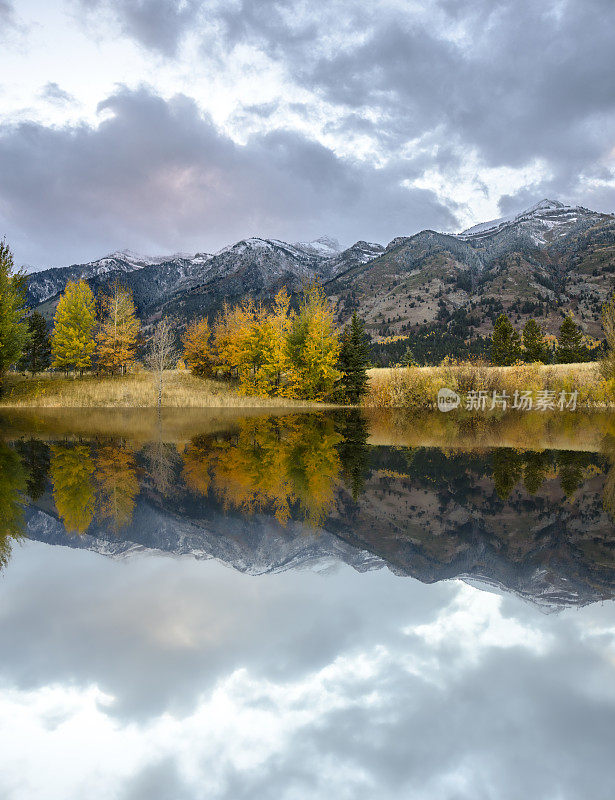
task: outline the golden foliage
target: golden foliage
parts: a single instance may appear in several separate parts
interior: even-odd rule
[[[51,447],[52,457],[50,474],[53,485],[53,495],[57,511],[67,530],[71,532],[84,533],[93,519],[95,508],[95,493],[93,481],[95,466],[90,447],[86,445],[64,445],[58,444]]]
[[[137,475],[137,468],[134,451],[124,443],[109,442],[100,446],[96,452],[96,471],[95,475],[98,488],[98,510],[101,518],[108,519],[116,532],[131,522],[135,504],[135,499],[140,490]]]
[[[140,323],[136,315],[136,311],[131,292],[116,283],[111,289],[110,293],[102,296],[101,302],[102,320],[96,337],[97,345],[97,357],[100,368],[112,374],[120,372],[124,374],[135,361]]]
[[[270,417],[243,420],[237,434],[233,439],[210,436],[196,436],[185,449],[183,455],[184,466],[183,475],[188,486],[194,491],[206,495],[211,488],[227,509],[232,508],[246,513],[271,512],[281,524],[285,524],[295,511],[313,525],[318,525],[333,501],[335,488],[340,474],[340,461],[337,446],[342,440],[330,419],[297,417],[276,419]]]
[[[211,333],[208,322],[206,318],[192,320],[182,338],[183,350],[183,360],[192,373],[200,377],[210,376],[212,370],[213,362],[210,344]]]
[[[90,368],[95,346],[93,335],[96,322],[95,317],[95,303],[94,296],[89,286],[83,279],[77,282],[69,281],[62,296],[59,301],[54,318],[54,326],[51,345],[53,359],[52,368],[68,371],[74,369],[82,372]]]

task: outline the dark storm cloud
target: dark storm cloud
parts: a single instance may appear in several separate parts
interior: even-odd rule
[[[350,243],[361,236],[378,241],[425,226],[454,226],[454,217],[429,191],[404,189],[400,182],[420,175],[421,165],[404,160],[380,169],[337,157],[331,150],[291,130],[277,130],[253,137],[242,147],[220,133],[190,98],[179,96],[167,102],[146,89],[133,92],[124,89],[100,104],[99,111],[111,115],[97,127],[81,126],[57,128],[31,122],[0,127],[0,202],[3,231],[15,248],[18,260],[41,264],[97,256],[121,246],[163,249],[213,249],[250,234],[302,240],[329,231]],[[36,229],[36,245],[29,241]]]
[[[88,12],[110,12],[117,20],[123,32],[134,39],[143,46],[165,56],[173,56],[186,32],[194,25],[203,4],[202,0],[147,0],[75,0],[75,2]]]

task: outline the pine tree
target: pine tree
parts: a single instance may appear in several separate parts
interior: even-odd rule
[[[405,367],[411,367],[418,366],[418,363],[414,355],[414,353],[410,345],[408,345],[405,350],[401,360],[401,365]]]
[[[365,324],[354,312],[350,324],[343,332],[340,341],[340,351],[338,365],[341,375],[340,388],[342,397],[355,405],[367,391],[368,378],[367,373],[370,352],[368,339],[365,330]]]
[[[572,314],[568,314],[562,323],[559,334],[558,347],[556,353],[556,361],[559,363],[573,363],[582,360],[582,333],[580,328],[574,321]]]
[[[46,490],[50,463],[50,449],[47,443],[33,437],[28,440],[20,440],[15,446],[22,459],[23,465],[27,472],[27,493],[31,500],[36,500],[42,496]]]
[[[211,333],[208,322],[206,318],[192,320],[182,338],[183,350],[183,358],[186,364],[192,373],[200,377],[205,377],[211,375],[213,363],[212,358],[210,341]]]
[[[102,319],[99,330],[96,336],[98,367],[112,374],[119,372],[123,375],[135,361],[140,323],[136,315],[136,311],[131,292],[123,287],[116,283],[111,288],[109,294],[103,295],[101,302]]]
[[[533,319],[529,319],[526,323],[523,329],[523,357],[525,361],[530,362],[545,361],[546,357],[546,347],[543,332],[539,324]]]
[[[49,367],[51,362],[51,343],[46,321],[39,312],[35,311],[28,317],[28,321],[29,340],[26,344],[21,358],[19,364],[19,369],[23,371],[28,371],[33,375],[43,371]]]
[[[91,367],[92,359],[96,344],[93,335],[96,322],[95,317],[95,300],[91,290],[86,282],[82,280],[78,282],[69,281],[56,309],[52,339],[52,368],[64,370],[67,374],[72,369],[78,370],[82,373]]]
[[[340,346],[339,337],[335,328],[333,313],[320,287],[315,283],[305,289],[299,312],[293,319],[287,342],[287,354],[289,362],[288,383],[284,390],[285,396],[314,400],[322,400],[330,396],[341,375],[336,367]]]
[[[496,321],[493,332],[491,354],[493,364],[501,366],[511,365],[520,358],[521,353],[520,340],[519,334],[514,328],[506,315],[502,312]]]
[[[28,324],[25,318],[25,280],[22,274],[14,272],[14,265],[11,251],[5,241],[0,241],[0,392],[1,394],[4,376],[11,366],[19,361],[29,338]]]
[[[602,324],[607,346],[607,351],[602,363],[602,370],[604,375],[607,379],[611,379],[615,377],[615,295],[614,293],[602,307]]]

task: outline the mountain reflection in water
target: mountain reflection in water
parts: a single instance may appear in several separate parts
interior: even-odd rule
[[[145,432],[129,421],[118,429],[97,430],[76,420],[4,419],[0,447],[0,560],[6,569],[14,541],[24,537],[117,555],[140,549],[217,559],[241,571],[258,574],[345,561],[359,571],[382,567],[427,583],[460,576],[487,582],[547,605],[585,604],[615,595],[615,468],[615,442],[609,418],[568,415],[552,418],[542,415],[452,420],[444,415],[366,417],[358,411],[243,417],[188,424],[166,419]]]

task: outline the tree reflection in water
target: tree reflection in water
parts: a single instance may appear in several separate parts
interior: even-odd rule
[[[605,435],[601,454],[569,450],[532,450],[515,447],[450,449],[367,444],[369,429],[361,411],[246,418],[234,421],[230,429],[193,436],[186,445],[164,439],[162,429],[155,440],[138,446],[125,438],[107,436],[47,443],[33,436],[0,444],[0,563],[5,564],[11,553],[11,540],[22,534],[24,505],[28,499],[48,512],[52,500],[66,531],[83,535],[94,522],[116,534],[130,526],[141,488],[158,503],[174,509],[186,492],[200,498],[207,498],[238,514],[268,514],[283,525],[297,518],[314,527],[322,526],[329,515],[364,514],[362,495],[367,490],[366,507],[380,489],[405,498],[393,517],[401,532],[411,529],[413,500],[403,494],[409,484],[438,492],[439,497],[482,518],[488,513],[484,500],[495,514],[506,505],[509,513],[532,513],[550,503],[576,503],[587,495],[588,501],[601,491],[604,509],[615,519],[615,434]],[[431,527],[428,515],[424,521],[427,536]],[[378,530],[379,515],[372,520]]]
[[[206,435],[194,437],[183,453],[183,476],[187,486],[194,492],[206,495],[211,489],[227,509],[234,509],[244,513],[269,512],[283,525],[296,513],[313,525],[319,525],[332,504],[341,469],[341,462],[337,447],[343,440],[332,418],[327,416],[308,415],[287,418],[243,419],[234,435]]]
[[[9,561],[12,549],[12,541],[21,538],[23,534],[23,510],[22,505],[26,488],[26,473],[22,461],[17,453],[4,443],[0,441],[0,568],[4,567]]]

